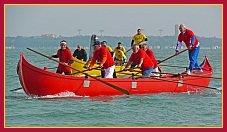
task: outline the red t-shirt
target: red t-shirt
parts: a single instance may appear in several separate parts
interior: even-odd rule
[[[140,69],[142,70],[146,70],[145,69],[149,68],[154,65],[151,59],[146,53],[144,50],[140,49],[139,50],[137,53],[132,53],[129,59],[130,62],[135,61],[138,66],[139,63],[141,58],[143,58],[144,59]]]
[[[70,60],[73,60],[73,58],[70,50],[68,48],[64,50],[59,49],[57,52],[57,57],[58,57],[60,62],[61,62],[69,63]],[[58,65],[58,70],[64,72],[71,72],[71,68],[68,67],[61,64]]]
[[[147,49],[146,52],[146,54],[150,57],[154,64],[154,68],[158,67],[157,66],[157,62],[153,52],[151,49]]]
[[[96,60],[99,60],[102,65],[103,63],[103,68],[106,69],[109,67],[113,66],[115,64],[110,52],[104,47],[102,46],[101,45],[100,49],[99,49],[95,51],[92,59],[90,65],[90,67],[93,67],[94,63],[95,65]]]
[[[196,47],[198,44],[198,40],[192,31],[188,29],[186,29],[185,33],[180,33],[178,36],[178,41],[180,42],[184,41],[184,43],[185,43],[187,47],[189,47],[191,42],[191,37],[195,36],[193,37],[195,37],[195,41],[193,45],[193,47]]]

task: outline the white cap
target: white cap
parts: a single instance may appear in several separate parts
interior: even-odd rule
[[[59,43],[62,44],[66,44],[68,43],[64,40],[63,40]]]

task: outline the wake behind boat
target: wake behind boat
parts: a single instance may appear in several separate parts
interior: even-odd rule
[[[155,77],[145,78],[107,78],[97,79],[96,77],[88,76],[72,76],[59,74],[48,71],[44,69],[39,68],[29,63],[25,58],[22,51],[18,64],[17,69],[18,76],[21,84],[26,94],[31,95],[41,96],[52,95],[58,94],[64,92],[72,92],[80,96],[102,96],[100,95],[108,96],[128,94],[146,94],[168,92],[172,92],[176,93],[183,92],[205,92],[210,82],[210,78],[202,78],[191,76],[186,76],[185,71],[180,74],[182,76],[173,76],[172,74],[168,74],[159,78]],[[213,70],[206,56],[204,60],[200,65],[204,72],[198,72],[195,68],[192,75],[212,77]]]

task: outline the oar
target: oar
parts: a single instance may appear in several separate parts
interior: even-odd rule
[[[24,88],[21,87],[19,88],[9,90],[12,91],[16,91]]]
[[[80,73],[89,71],[94,70],[101,70],[101,69],[97,67],[95,68],[90,69],[92,70],[89,69],[81,71],[79,71],[71,74],[75,75],[73,74],[79,74]]]
[[[180,73],[178,74],[165,72],[159,73],[161,72],[153,72],[151,73],[161,74],[165,74],[176,75],[180,75],[189,76],[203,78],[210,78],[219,79],[223,79],[220,77],[213,76],[209,76],[195,75],[191,74],[189,75],[185,73]]]
[[[181,51],[177,54],[175,54],[169,57],[164,59],[164,60],[159,61],[158,64],[159,64],[167,60],[180,54],[188,50],[187,47],[185,50]]]
[[[128,91],[124,89],[114,85],[110,83],[104,81],[96,77],[90,75],[86,73],[84,73],[68,65],[65,65],[66,66],[83,74],[97,80],[98,81],[99,81],[117,90],[125,94],[129,95],[129,92]],[[64,65],[64,63],[61,62],[52,58],[50,58],[50,57],[43,54],[39,52],[29,48],[27,48],[27,49],[36,53],[42,56],[52,60],[60,64]]]
[[[155,76],[145,77],[138,74],[139,73],[141,72],[139,71],[137,71],[138,73],[133,75],[135,76],[139,76],[141,78],[152,78],[158,80],[167,81],[168,82],[179,83],[189,85],[203,87],[217,90],[221,90],[219,88],[215,88],[207,86],[203,86],[195,84],[193,84],[185,83],[176,81],[161,79],[162,78],[157,78],[157,76]],[[222,78],[217,77],[213,77],[205,76],[193,75],[196,77],[211,78],[220,79]],[[180,74],[168,73],[163,73],[157,72],[153,72],[151,73],[163,74],[178,75],[182,75],[184,74]],[[120,73],[123,74],[130,75],[132,74],[124,73]],[[191,76],[193,76],[192,74]]]
[[[125,53],[125,54],[131,50],[131,49],[132,48],[128,49]],[[140,43],[144,41],[143,39],[141,42],[138,43]],[[131,47],[132,47],[132,46],[131,45]]]
[[[139,68],[135,67],[134,67],[132,72],[141,72],[141,70]],[[116,73],[127,72],[125,71],[130,71],[130,69],[125,69],[127,70],[122,70],[116,71]]]
[[[185,73],[177,73],[179,74],[174,73],[162,72],[153,72],[151,73],[160,74],[165,74],[174,75],[178,75],[189,76],[203,78],[208,78],[219,79],[223,79],[220,77],[213,76],[209,76],[195,75],[191,74],[189,75]],[[140,71],[132,71],[135,72],[142,72]]]
[[[189,85],[194,86],[206,88],[217,90],[218,90],[221,91],[219,90],[221,89],[207,86],[205,86],[194,84],[186,83],[177,81],[167,80],[159,78],[157,78],[153,76],[152,77],[148,77],[156,80],[157,80],[169,82],[177,83]]]
[[[85,64],[83,62],[79,61],[78,61],[74,59],[73,61],[78,62],[76,63]]]
[[[130,73],[126,73],[126,71],[130,71],[130,69],[125,70],[121,70],[115,73],[117,73],[126,75],[130,75],[132,76],[128,78],[132,78],[136,75],[140,74],[141,72],[139,69],[135,68],[133,68],[138,70],[134,70]],[[135,74],[135,72],[136,72],[136,73]]]
[[[211,76],[205,76],[195,75],[191,74],[189,75],[185,73],[186,74],[181,74],[183,75],[195,77],[206,78],[220,79],[223,79],[221,77]]]
[[[183,84],[194,86],[206,88],[210,89],[219,90],[220,92],[221,89],[220,88],[216,88],[212,87],[199,85],[195,84],[186,83],[177,81],[170,80],[167,78],[169,80],[158,78],[156,77],[158,76],[154,76],[146,77],[139,75],[135,75],[138,76],[140,77],[138,78],[151,78],[157,80],[168,82],[176,83],[180,84],[178,83]]]
[[[131,49],[132,48],[128,49],[125,53],[125,54],[131,50]]]
[[[177,66],[173,65],[163,64],[158,65],[161,66],[165,66],[170,67],[183,68],[189,68],[187,67]]]
[[[48,68],[47,66],[47,69],[55,69],[59,67],[50,67]]]
[[[220,88],[216,88],[207,86],[202,86],[200,85],[187,83],[181,82],[170,80],[163,79],[159,78],[156,77],[158,76],[153,76],[147,77],[136,74],[134,74],[133,75],[134,76],[138,76],[137,80],[139,78],[151,78],[157,80],[169,82],[176,83],[184,84],[194,86],[207,88],[211,89],[218,90],[220,91],[221,89]],[[132,75],[128,73],[127,73],[123,73],[121,74]]]

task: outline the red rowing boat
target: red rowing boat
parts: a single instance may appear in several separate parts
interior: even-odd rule
[[[24,53],[22,52],[19,62],[18,61],[17,71],[20,82],[26,94],[31,95],[41,96],[52,95],[58,94],[64,92],[72,92],[77,95],[84,96],[96,96],[105,95],[103,96],[121,95],[125,93],[119,90],[114,87],[117,87],[126,91],[130,94],[145,94],[167,92],[201,92],[206,91],[210,81],[210,77],[212,76],[213,70],[206,56],[204,60],[201,64],[201,68],[203,69],[203,72],[200,72],[194,69],[192,74],[197,76],[186,75],[184,71],[178,76],[174,76],[171,74],[160,77],[140,78],[112,78],[114,79],[104,78],[96,79],[92,77],[69,76],[55,73],[34,66],[27,61],[24,56]],[[205,76],[209,78],[202,78],[198,76]]]

